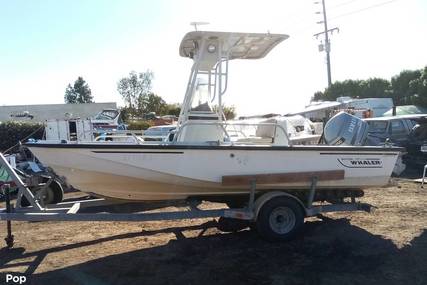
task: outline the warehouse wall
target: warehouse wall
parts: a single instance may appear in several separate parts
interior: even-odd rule
[[[104,109],[111,108],[117,108],[117,104],[114,102],[107,102],[105,103],[72,104],[56,104],[34,105],[0,106],[0,122],[9,121],[20,121],[43,122],[49,119],[54,119],[77,118],[88,118],[93,116]],[[30,116],[25,116],[25,113],[34,117],[31,120]]]

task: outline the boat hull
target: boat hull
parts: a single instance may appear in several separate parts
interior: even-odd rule
[[[222,185],[222,177],[228,175],[246,175],[319,171],[344,170],[344,179],[319,181],[317,185],[318,189],[358,189],[387,184],[400,150],[398,149],[375,147],[354,147],[302,146],[294,147],[220,146],[215,147],[158,145],[112,145],[102,144],[72,145],[68,144],[48,145],[28,144],[30,149],[42,163],[53,168],[60,175],[66,177],[70,184],[83,191],[106,197],[131,200],[168,200],[185,199],[192,196],[235,195],[248,193],[250,185],[226,186]],[[310,182],[278,183],[257,185],[257,190],[288,189],[308,189]]]

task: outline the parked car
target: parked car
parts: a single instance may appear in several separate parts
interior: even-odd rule
[[[364,119],[369,125],[368,134],[367,145],[379,145],[384,143],[387,141],[390,143],[400,146],[402,146],[407,143],[409,134],[420,118],[426,117],[426,115],[405,115],[403,116],[383,117]]]
[[[170,132],[174,131],[177,127],[174,125],[164,125],[160,126],[156,126],[148,128],[143,134],[142,138],[146,141],[162,141],[167,139]]]
[[[407,165],[418,167],[427,163],[427,153],[421,152],[421,145],[427,145],[427,115],[408,115],[388,117],[374,118],[364,120],[369,124],[368,137],[366,145],[378,145],[383,144],[387,141],[392,144],[403,147],[407,150],[406,151],[402,158],[403,163]]]
[[[417,120],[417,124],[413,128],[409,134],[407,142],[401,145],[406,149],[407,153],[404,158],[404,162],[413,166],[419,167],[420,170],[427,162],[427,153],[421,151],[421,147],[424,145],[427,145],[427,118],[422,118]]]

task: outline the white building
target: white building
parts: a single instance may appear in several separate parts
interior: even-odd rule
[[[50,119],[57,119],[80,118],[85,119],[93,116],[105,109],[113,109],[117,108],[117,104],[114,102],[108,102],[104,103],[96,103],[74,104],[54,104],[30,105],[0,106],[0,122],[9,121],[20,121],[43,122]]]

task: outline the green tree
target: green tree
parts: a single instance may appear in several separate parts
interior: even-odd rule
[[[414,79],[409,82],[409,87],[411,95],[412,93],[411,98],[412,104],[427,107],[427,66],[420,70],[420,76],[416,79]]]
[[[427,97],[427,65],[421,72],[421,76],[416,81],[416,91],[420,96],[424,96]]]
[[[234,106],[224,106],[222,107],[224,115],[227,120],[231,120],[235,118],[236,116],[236,111]],[[214,107],[213,105],[213,109],[216,113],[218,111],[218,107],[216,104]]]
[[[317,91],[311,99],[311,101],[320,101],[324,100],[324,96],[323,92],[319,91]]]
[[[392,77],[391,81],[379,78],[371,78],[367,80],[348,80],[335,82],[323,92],[317,91],[312,98],[312,100],[334,100],[341,96],[349,96],[355,98],[370,98],[374,97],[381,98],[388,97],[392,98],[395,105],[418,105],[423,107],[427,107],[427,66],[419,70],[404,70],[397,75]]]
[[[343,97],[343,96],[355,98],[372,98],[391,97],[391,86],[390,82],[384,79],[378,78],[372,78],[365,80],[353,80],[337,81],[333,83],[330,87],[326,88],[324,92],[317,91],[311,99],[317,101],[322,100],[335,101],[339,97]]]
[[[150,93],[146,95],[139,98],[138,103],[138,109],[143,113],[141,114],[146,114],[152,112],[154,112],[159,115],[163,115],[166,108],[166,102],[159,96],[154,94],[154,93]]]
[[[236,111],[234,106],[223,106],[223,112],[227,120],[231,120],[235,118],[236,116]]]
[[[166,104],[164,112],[163,116],[164,115],[173,115],[178,117],[180,113],[181,109],[180,104],[176,103],[172,103],[174,104]]]
[[[147,98],[151,92],[152,84],[152,80],[154,76],[153,72],[147,70],[146,72],[136,73],[135,71],[131,71],[127,77],[121,78],[117,84],[117,90],[127,105],[130,115],[142,115],[145,103],[147,100]]]
[[[79,76],[72,86],[71,84],[68,84],[67,88],[66,88],[64,97],[65,103],[70,103],[74,104],[83,103],[92,103],[93,101],[93,97],[91,93],[91,90],[85,80],[80,76]]]
[[[420,78],[421,78],[421,70],[417,70],[413,71],[409,70],[404,70],[397,75],[392,78],[391,81],[393,101],[394,101],[395,105],[407,105],[414,104],[417,100],[418,94],[416,94],[416,90],[414,88],[414,83],[410,84],[413,82]]]
[[[361,94],[358,96],[361,98],[380,98],[391,97],[391,85],[390,81],[380,78],[371,78],[367,80],[363,80],[361,83]]]
[[[335,82],[323,92],[325,100],[335,101],[338,97],[346,96],[351,97],[359,97],[363,96],[362,87],[362,81],[360,80],[347,80],[343,81],[337,81]]]

